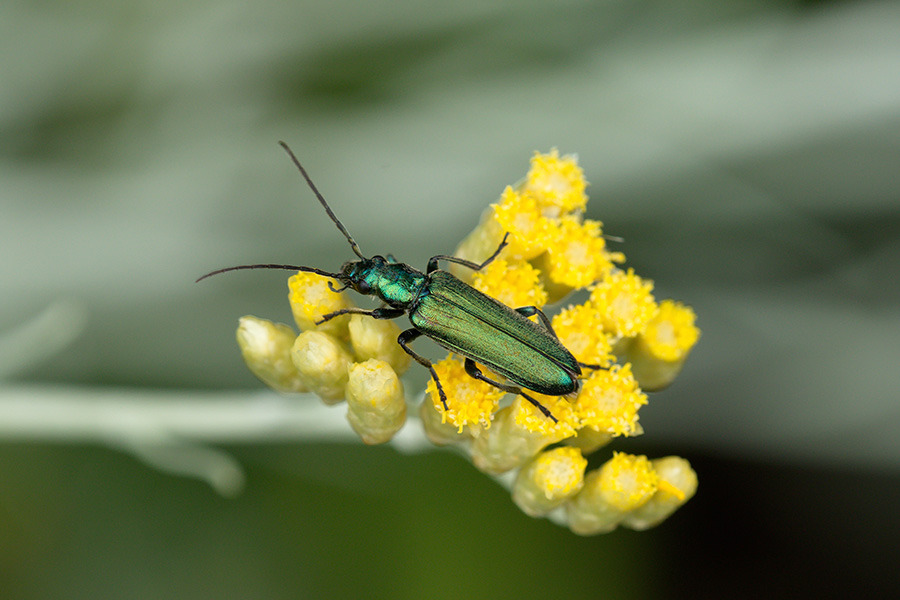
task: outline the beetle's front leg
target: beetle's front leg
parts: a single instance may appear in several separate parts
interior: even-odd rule
[[[525,393],[520,387],[501,383],[491,379],[484,375],[473,360],[466,358],[464,363],[466,372],[473,378],[489,384],[505,392],[522,396],[543,413],[547,417],[555,423],[558,421],[547,408],[538,401]]]
[[[382,307],[375,309],[369,310],[358,308],[354,308],[342,309],[325,315],[315,322],[316,326],[344,314],[358,314],[370,316],[376,319],[392,319],[404,315],[405,310],[387,307]]]
[[[420,364],[429,370],[438,390],[439,396],[445,411],[448,410],[447,400],[446,395],[440,382],[438,375],[431,362],[414,351],[407,344],[422,336],[422,332],[415,329],[409,329],[402,332],[398,337],[398,343],[402,349]]]

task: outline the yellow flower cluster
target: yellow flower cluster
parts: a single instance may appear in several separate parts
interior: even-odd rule
[[[598,468],[588,472],[586,456],[617,438],[642,434],[637,413],[647,401],[646,392],[664,388],[674,380],[699,337],[692,309],[672,300],[655,301],[652,282],[619,267],[626,256],[608,249],[601,222],[584,218],[587,184],[574,156],[561,156],[555,151],[534,155],[527,177],[515,187],[507,187],[458,248],[454,256],[480,264],[493,253],[508,232],[508,243],[499,256],[479,272],[451,263],[450,271],[477,289],[512,307],[543,307],[581,289],[589,300],[560,310],[551,320],[556,336],[584,366],[579,391],[569,399],[528,392],[554,416],[552,420],[521,396],[510,397],[494,386],[467,375],[461,358],[451,355],[433,365],[447,398],[445,407],[431,378],[418,414],[427,437],[437,445],[455,444],[466,448],[474,464],[485,473],[498,474],[518,469],[512,499],[532,517],[553,514],[578,534],[607,532],[620,525],[640,530],[658,524],[693,495],[698,481],[686,460],[674,456],[655,460],[619,453]],[[326,277],[302,271],[289,280],[291,306],[301,334],[296,337],[290,327],[250,317],[242,318],[237,337],[248,366],[267,384],[283,392],[311,391],[330,404],[347,400],[349,423],[367,444],[389,441],[406,420],[406,405],[399,377],[409,365],[409,357],[396,342],[400,330],[393,322],[349,313],[316,325],[324,315],[352,307],[348,294],[336,293]],[[487,377],[497,381],[503,377],[482,369]]]

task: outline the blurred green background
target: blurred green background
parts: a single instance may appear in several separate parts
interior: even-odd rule
[[[591,184],[589,214],[622,238],[630,267],[656,282],[657,296],[680,298],[695,308],[703,336],[679,380],[641,411],[645,437],[617,443],[616,450],[688,457],[700,476],[699,494],[659,529],[585,538],[518,512],[502,489],[452,453],[405,454],[355,443],[292,443],[279,440],[221,446],[247,470],[244,493],[225,499],[197,480],[165,474],[103,443],[4,433],[0,441],[0,599],[103,598],[489,598],[886,597],[900,595],[895,567],[900,526],[900,368],[900,6],[895,2],[684,0],[680,2],[452,2],[33,1],[6,0],[0,7],[0,426],[21,397],[111,394],[125,401],[164,394],[258,394],[261,386],[243,367],[233,338],[237,317],[247,313],[290,322],[283,272],[236,274],[194,286],[193,278],[214,268],[251,262],[294,262],[335,270],[351,253],[276,144],[288,141],[366,253],[387,253],[421,268],[430,255],[450,252],[504,187],[523,177],[533,150],[576,152]],[[30,345],[33,320],[52,323],[52,334]]]

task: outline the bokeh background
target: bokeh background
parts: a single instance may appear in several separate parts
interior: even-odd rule
[[[576,152],[591,184],[589,214],[625,240],[629,265],[656,282],[657,295],[692,304],[704,335],[679,380],[641,411],[646,436],[615,445],[629,452],[686,456],[700,475],[699,495],[657,530],[583,538],[518,512],[503,489],[450,452],[405,455],[359,443],[259,439],[221,445],[247,473],[243,493],[224,498],[201,481],[158,471],[119,447],[57,435],[29,436],[0,426],[0,593],[3,599],[100,598],[487,598],[888,597],[900,594],[896,565],[900,532],[900,351],[900,5],[894,2],[694,0],[662,1],[296,1],[6,0],[0,11],[0,425],[23,398],[145,397],[259,394],[261,386],[243,367],[233,337],[237,317],[247,313],[290,322],[284,272],[243,273],[193,284],[208,269],[250,262],[292,262],[334,269],[351,254],[275,142],[289,141],[366,253],[389,252],[420,268],[432,254],[451,252],[505,185],[522,178],[533,150]]]

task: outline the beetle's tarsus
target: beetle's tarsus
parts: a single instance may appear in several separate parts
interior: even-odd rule
[[[520,390],[519,395],[523,397],[527,400],[539,410],[548,418],[552,420],[554,423],[558,423],[558,421],[547,408],[540,403],[540,402],[526,394]]]
[[[342,309],[322,316],[319,320],[315,321],[315,325],[320,325],[332,319],[345,314],[368,314],[372,312],[364,309],[354,308],[349,308],[347,309]]]
[[[598,364],[594,364],[584,363],[579,361],[577,364],[581,367],[589,369],[598,370],[607,370],[608,368]]]
[[[333,282],[330,278],[327,282],[327,284],[330,290],[335,293],[340,293],[349,288],[349,284],[344,286],[340,288],[335,288]]]

